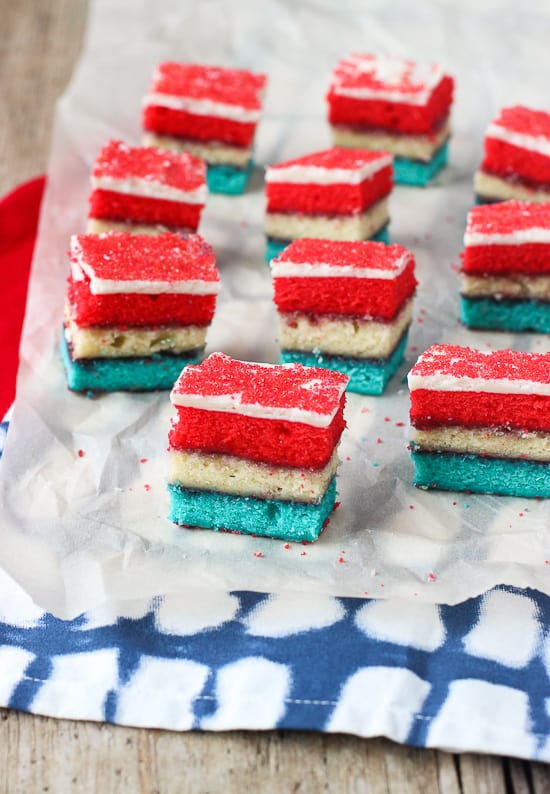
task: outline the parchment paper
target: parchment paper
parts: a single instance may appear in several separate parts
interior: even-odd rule
[[[409,398],[403,378],[419,353],[435,341],[542,351],[549,348],[548,337],[469,332],[458,325],[458,279],[452,264],[458,261],[467,212],[472,203],[472,175],[479,160],[485,127],[501,105],[521,102],[548,109],[546,78],[550,61],[544,30],[549,19],[543,3],[529,3],[519,12],[515,3],[371,2],[314,2],[193,0],[105,0],[93,3],[85,49],[74,79],[58,107],[46,195],[31,280],[16,402],[0,471],[2,495],[0,562],[42,607],[68,618],[105,601],[208,588],[297,592],[314,590],[344,596],[400,597],[452,604],[500,583],[535,587],[550,594],[550,519],[548,501],[418,491],[411,485],[413,470],[407,449]],[[276,325],[269,272],[263,261],[263,166],[330,145],[324,96],[332,67],[339,57],[354,51],[388,52],[443,65],[457,80],[451,165],[429,189],[397,187],[391,201],[391,238],[415,251],[420,285],[406,360],[383,398],[349,396],[338,481],[340,506],[318,543],[306,546],[265,539],[177,528],[168,521],[165,482],[167,434],[171,412],[167,394],[111,394],[90,399],[67,391],[58,352],[69,234],[85,229],[90,167],[101,145],[111,136],[139,142],[141,101],[156,63],[166,59],[244,66],[269,73],[269,86],[255,153],[258,166],[246,195],[234,198],[210,195],[200,231],[216,248],[223,287],[207,347],[247,360],[277,361]]]

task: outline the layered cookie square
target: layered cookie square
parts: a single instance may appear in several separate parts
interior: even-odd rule
[[[550,353],[539,354],[502,350],[488,352],[452,345],[434,345],[422,354],[408,376],[411,402],[410,417],[413,430],[411,442],[412,456],[415,466],[415,482],[418,487],[530,497],[550,497]]]
[[[416,285],[414,256],[402,246],[371,242],[345,242],[309,239],[298,239],[284,249],[271,265],[274,289],[274,299],[279,315],[279,338],[282,362],[297,362],[305,365],[324,367],[345,373],[349,378],[348,391],[376,395],[383,393],[387,383],[403,360],[411,318]]]
[[[472,328],[550,333],[550,203],[532,203],[513,200],[476,206],[469,212],[461,271],[461,318],[464,324]]]
[[[92,190],[89,200],[89,217],[87,231],[91,233],[102,233],[113,230],[155,234],[163,231],[196,232],[207,195],[206,184],[206,166],[202,160],[186,153],[178,154],[153,147],[132,147],[120,141],[112,140],[103,146],[92,169],[91,182]]]
[[[392,157],[389,153],[334,147],[267,167],[266,173],[266,200],[265,231],[267,239],[266,261],[270,261],[293,240],[306,237],[333,240],[355,241],[373,239],[389,242],[388,231],[389,215],[387,200],[393,186]]]
[[[334,508],[336,493],[337,446],[345,426],[344,411],[347,377],[340,373],[297,365],[275,365],[243,362],[215,352],[199,365],[185,368],[172,389],[171,400],[177,411],[169,436],[169,475],[170,517],[176,524],[279,538],[291,541],[313,541],[317,539]]]
[[[255,132],[261,113],[266,77],[248,70],[184,63],[165,62],[159,65],[153,77],[149,92],[144,99],[143,123],[146,144],[179,151],[186,151],[205,160],[208,166],[207,177],[209,191],[216,193],[237,194],[244,192],[253,163],[252,154]]]
[[[213,249],[198,235],[161,234],[156,236],[116,232],[103,234],[75,235],[70,242],[70,266],[61,349],[69,389],[77,391],[150,390],[171,388],[185,364],[198,362],[202,356],[207,330],[213,316],[220,283]]]
[[[474,187],[478,203],[486,203],[514,199],[533,202],[541,202],[550,201],[550,113],[540,111],[521,106],[513,106],[501,110],[498,116],[489,126],[485,135],[483,160],[475,176]]]
[[[333,72],[327,96],[329,121],[332,131],[333,143],[338,146],[390,151],[394,156],[394,176],[396,183],[421,186],[426,185],[447,163],[450,132],[450,115],[453,98],[454,82],[439,66],[418,64],[413,61],[371,54],[355,54],[339,61]]]

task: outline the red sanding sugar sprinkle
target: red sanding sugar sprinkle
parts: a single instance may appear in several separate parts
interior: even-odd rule
[[[550,139],[550,113],[532,109],[519,105],[501,109],[499,115],[493,123],[508,130],[524,134],[535,137],[540,137]]]
[[[136,178],[153,182],[187,191],[195,190],[206,183],[206,165],[202,160],[187,153],[175,153],[155,147],[131,147],[118,140],[111,140],[101,149],[93,167],[92,176],[97,178],[106,177],[122,180]]]
[[[447,375],[457,378],[469,378],[499,380],[526,380],[537,383],[550,384],[550,353],[527,353],[508,349],[485,352],[476,349],[452,345],[433,345],[422,354],[411,371],[410,376],[428,377],[435,375]]]
[[[444,75],[440,67],[435,65],[420,66],[413,61],[369,54],[355,54],[339,61],[333,72],[331,86],[335,93],[367,89],[375,99],[377,93],[384,95],[390,90],[397,95],[396,99],[405,102],[415,96],[422,95],[426,103],[430,94],[441,81]]]
[[[396,244],[388,245],[380,242],[366,241],[337,241],[308,238],[302,238],[294,241],[274,260],[275,263],[284,262],[290,262],[294,264],[322,264],[337,267],[352,267],[359,270],[366,269],[374,269],[399,275],[407,264],[413,260],[413,254],[402,246]]]
[[[153,77],[151,92],[200,100],[208,100],[236,106],[252,110],[261,108],[261,101],[266,82],[266,76],[246,70],[205,65],[165,62],[159,65]]]
[[[158,235],[143,235],[124,232],[110,232],[102,235],[92,234],[78,235],[73,238],[71,244],[71,256],[74,261],[80,261],[85,267],[86,273],[100,279],[117,281],[176,282],[191,280],[218,282],[219,276],[215,263],[214,249],[198,234],[183,235],[172,233],[165,233]]]
[[[469,213],[466,233],[489,234],[487,235],[512,233],[519,230],[526,230],[536,228],[543,228],[550,229],[550,202],[539,203],[511,200],[509,201],[499,202],[474,206]]]
[[[331,148],[292,159],[269,167],[269,171],[285,168],[292,166],[312,166],[327,169],[341,169],[353,171],[361,168],[365,165],[380,160],[387,160],[389,153],[382,151],[375,151],[356,148],[333,147]]]
[[[173,404],[185,404],[185,396],[197,396],[207,398],[226,398],[219,401],[221,407],[226,401],[234,406],[259,406],[263,408],[297,409],[326,417],[334,417],[341,404],[341,400],[349,378],[338,372],[320,368],[306,367],[298,364],[270,365],[238,361],[222,353],[213,353],[199,365],[185,367],[176,382],[171,397]]]

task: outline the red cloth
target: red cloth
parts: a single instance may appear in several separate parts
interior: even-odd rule
[[[45,177],[41,176],[19,186],[0,201],[0,270],[4,276],[3,287],[0,291],[0,418],[3,416],[13,401],[15,394],[15,383],[19,359],[18,352],[25,307],[29,274],[36,236],[41,202],[45,184]]]

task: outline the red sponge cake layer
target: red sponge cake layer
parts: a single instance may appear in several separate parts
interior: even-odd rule
[[[449,113],[453,97],[454,80],[436,66],[424,66],[409,61],[367,54],[356,54],[342,60],[335,67],[327,96],[329,107],[329,120],[331,124],[352,127],[382,129],[393,133],[414,134],[427,134],[435,132],[442,124]]]
[[[488,136],[485,142],[485,152],[481,167],[483,171],[506,178],[521,177],[522,182],[536,186],[546,187],[550,188],[550,157]]]
[[[401,246],[372,242],[338,242],[308,239],[293,241],[272,263],[272,272],[274,280],[274,299],[279,311],[287,313],[297,311],[315,314],[335,314],[347,316],[369,317],[388,321],[393,319],[407,299],[415,293],[414,256]]]
[[[94,190],[90,197],[90,217],[99,219],[103,219],[160,225],[192,231],[196,231],[198,226],[203,205],[133,195],[107,190]]]
[[[169,438],[171,448],[198,450],[211,453],[227,454],[276,465],[316,469],[326,466],[345,427],[343,416],[344,397],[342,399],[342,411],[338,413],[327,428],[315,428],[303,423],[257,418],[190,408],[178,408],[178,419],[171,431]]]
[[[504,401],[502,394],[478,392],[450,392],[422,389],[411,390],[411,412],[410,416],[412,425],[420,429],[427,429],[437,426],[495,427],[499,426],[521,430],[533,430],[550,431],[550,396],[516,395],[507,395]]]
[[[69,277],[68,284],[68,297],[71,307],[71,316],[81,327],[102,326],[135,326],[188,325],[208,326],[213,317],[217,295],[164,294],[127,294],[95,295],[91,294],[89,280],[76,281]]]
[[[154,132],[158,134],[182,138],[193,141],[217,141],[236,146],[249,147],[252,143],[256,127],[256,123],[246,123],[204,115],[199,115],[171,108],[150,105],[145,108],[143,114],[143,126],[146,131]]]
[[[190,449],[234,455],[252,460],[297,467],[320,468],[326,465],[345,426],[343,415],[347,377],[339,373],[296,365],[267,365],[235,361],[220,353],[215,353],[199,366],[185,369],[172,390],[171,399],[178,411],[178,419],[170,434],[170,446],[175,449]]]

